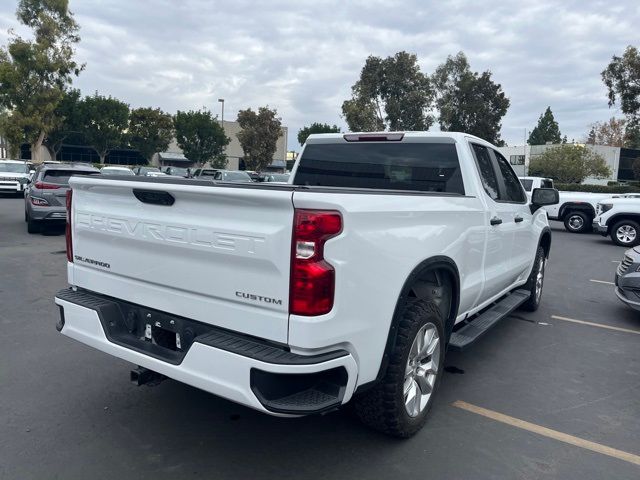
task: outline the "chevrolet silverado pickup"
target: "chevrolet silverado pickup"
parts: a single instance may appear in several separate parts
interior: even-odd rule
[[[139,385],[159,376],[168,377],[278,417],[328,412],[353,400],[357,414],[367,425],[393,436],[407,437],[422,428],[442,376],[446,350],[463,349],[516,308],[538,309],[552,236],[542,206],[558,202],[556,189],[534,189],[530,202],[509,163],[490,143],[463,133],[389,132],[310,135],[286,184],[214,182],[170,177],[72,177],[67,202],[67,261],[69,287],[55,295],[61,314],[56,327],[62,334],[138,366],[130,375]]]

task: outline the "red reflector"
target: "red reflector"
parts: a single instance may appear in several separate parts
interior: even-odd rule
[[[47,183],[39,181],[38,181],[33,185],[38,189],[58,189],[62,187],[59,185]]]
[[[316,316],[328,313],[333,307],[335,284],[335,270],[329,263],[324,260],[324,244],[330,238],[339,234],[342,230],[342,218],[339,212],[335,211],[310,210],[296,209],[294,216],[294,228],[292,241],[290,295],[290,313],[305,316]]]
[[[65,229],[66,245],[66,252],[67,258],[69,262],[73,262],[73,255],[72,232],[72,200],[73,190],[69,189],[66,193],[66,204],[67,216]]]

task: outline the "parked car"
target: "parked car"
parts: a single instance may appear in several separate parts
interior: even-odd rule
[[[266,182],[289,183],[288,182],[290,175],[290,174],[286,173],[282,174],[275,173],[271,174],[265,174],[264,177],[263,181]]]
[[[613,242],[619,246],[634,247],[640,243],[640,198],[632,197],[609,198],[598,203],[596,210],[596,216],[593,220],[593,226],[594,230],[604,236],[610,236]]]
[[[164,168],[163,172],[171,176],[177,176],[187,178],[190,176],[189,169],[180,167],[169,166]]]
[[[542,206],[559,201],[556,189],[534,189],[530,202],[509,163],[492,144],[470,135],[445,132],[310,135],[296,163],[291,184],[275,189],[261,183],[194,185],[176,184],[161,178],[142,183],[139,191],[107,178],[72,178],[71,219],[67,251],[69,287],[55,295],[62,314],[56,328],[63,334],[138,366],[131,377],[142,384],[161,374],[267,413],[289,417],[326,412],[354,399],[356,412],[365,423],[392,436],[409,437],[423,426],[442,377],[446,350],[465,348],[517,307],[533,311],[539,307],[552,235]]]
[[[603,193],[575,192],[559,191],[559,204],[545,208],[550,219],[563,222],[566,230],[572,233],[583,233],[591,231],[593,219],[596,215],[596,209],[597,203],[605,199],[611,198],[612,194]],[[548,178],[540,177],[519,177],[526,191],[528,188],[553,187],[553,180]]]
[[[616,270],[615,279],[615,292],[617,297],[628,306],[640,312],[640,248],[636,247],[625,251],[623,259]]]
[[[21,195],[24,191],[33,172],[30,169],[27,163],[23,161],[11,160],[0,160],[0,193],[13,193]]]
[[[96,168],[89,166],[56,163],[58,164],[44,164],[38,168],[33,175],[33,179],[28,184],[24,194],[25,198],[25,218],[28,234],[39,233],[44,225],[65,223],[67,216],[66,194],[69,189],[69,178],[78,175],[99,175],[101,171]]]
[[[239,183],[246,182],[251,182],[253,181],[250,175],[244,171],[219,170],[214,173],[212,178],[214,181],[229,182]]]
[[[194,178],[209,177],[213,177],[218,170],[219,169],[214,169],[198,168],[192,172],[191,177]]]
[[[133,171],[129,167],[115,166],[104,166],[100,171],[102,175],[109,175],[113,176],[124,175],[135,175]]]
[[[166,174],[162,172],[159,168],[155,167],[143,166],[139,166],[133,169],[135,175],[142,176],[148,176],[152,177],[157,176],[165,176]]]

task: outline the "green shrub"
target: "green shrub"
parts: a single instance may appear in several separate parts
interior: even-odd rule
[[[560,191],[571,191],[597,193],[630,193],[637,192],[640,190],[637,186],[627,185],[600,185],[578,184],[567,184],[555,183],[554,187]]]

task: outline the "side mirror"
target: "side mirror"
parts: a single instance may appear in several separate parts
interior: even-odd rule
[[[559,202],[559,193],[557,189],[551,188],[537,188],[533,189],[531,197],[531,209],[532,213],[542,206],[558,204]]]

